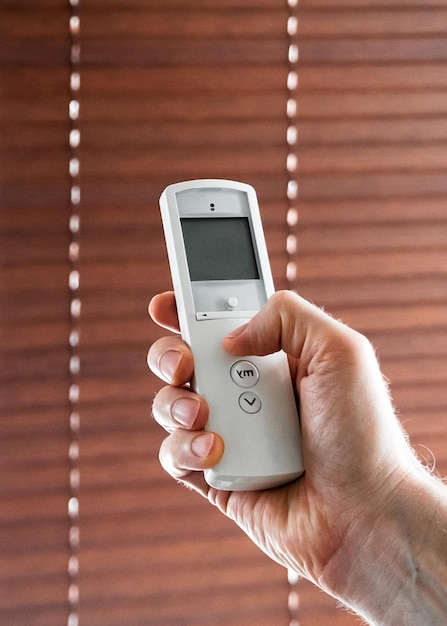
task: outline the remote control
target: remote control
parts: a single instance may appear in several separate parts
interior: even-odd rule
[[[282,351],[262,357],[250,355],[235,357],[223,350],[222,340],[231,331],[247,322],[259,311],[274,292],[274,287],[255,190],[245,183],[223,180],[194,180],[170,185],[161,193],[160,204],[163,224],[182,337],[192,350],[194,361],[192,389],[205,398],[210,411],[207,429],[222,436],[225,446],[223,457],[216,466],[205,471],[205,478],[210,486],[224,490],[255,490],[275,487],[291,481],[303,473],[299,418],[286,355]]]

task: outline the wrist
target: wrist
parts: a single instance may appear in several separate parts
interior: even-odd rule
[[[376,626],[390,626],[404,624],[415,626],[435,626],[447,620],[447,498],[444,486],[419,466],[403,477],[386,501],[371,500],[353,521],[339,551],[325,569],[320,581],[321,586],[372,624]]]

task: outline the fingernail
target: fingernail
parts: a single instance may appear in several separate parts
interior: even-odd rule
[[[164,353],[159,362],[160,371],[164,377],[168,382],[171,382],[176,372],[182,357],[181,353],[175,350],[170,350]]]
[[[200,404],[198,400],[194,398],[181,398],[176,400],[172,406],[171,411],[172,417],[181,425],[190,428],[194,423],[199,412]]]
[[[214,442],[214,433],[206,433],[196,436],[191,443],[191,450],[197,457],[202,458],[206,458],[209,454],[213,446]]]

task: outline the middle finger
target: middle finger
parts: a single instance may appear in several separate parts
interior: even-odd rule
[[[171,432],[178,429],[199,430],[204,428],[208,420],[208,406],[205,400],[193,392],[181,387],[166,386],[159,391],[155,398],[152,406],[153,416],[157,423],[163,427],[166,431]]]

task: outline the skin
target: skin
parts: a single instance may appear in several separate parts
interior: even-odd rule
[[[372,346],[364,337],[291,292],[278,292],[250,322],[225,338],[223,345],[234,356],[263,355],[282,349],[288,354],[292,376],[299,396],[305,474],[295,482],[276,489],[253,492],[226,492],[207,487],[202,470],[217,464],[224,451],[224,443],[218,435],[204,430],[208,417],[207,403],[188,388],[194,365],[190,350],[176,334],[164,337],[151,346],[147,360],[151,370],[169,384],[160,390],[153,403],[153,417],[169,433],[160,450],[160,463],[171,476],[199,492],[243,529],[252,540],[275,561],[294,570],[354,610],[371,624],[391,624],[438,625],[447,621],[447,499],[445,487],[427,472],[416,458],[398,421]],[[172,291],[155,296],[149,307],[151,318],[161,326],[178,334],[178,321]]]

